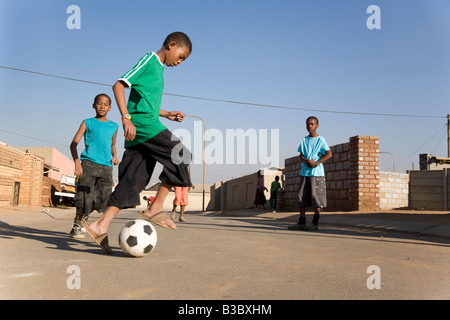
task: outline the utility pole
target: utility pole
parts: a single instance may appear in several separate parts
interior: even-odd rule
[[[448,132],[447,136],[448,148],[448,152],[447,157],[450,158],[450,114],[447,114],[447,132]]]

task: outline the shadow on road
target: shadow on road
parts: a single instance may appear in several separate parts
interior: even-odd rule
[[[256,217],[249,217],[222,215],[209,215],[215,223],[197,223],[188,225],[191,229],[199,227],[204,228],[210,227],[224,230],[240,232],[240,231],[266,233],[281,233],[290,236],[299,236],[297,235],[316,237],[350,237],[364,241],[385,241],[395,239],[396,242],[408,243],[412,243],[426,246],[430,245],[435,246],[450,247],[450,240],[441,238],[425,236],[418,236],[414,233],[396,230],[377,229],[373,228],[356,226],[343,226],[324,223],[320,225],[320,230],[317,232],[309,231],[289,230],[287,226],[296,223],[297,219],[288,218],[284,219],[268,219]],[[307,222],[311,221],[312,217],[307,215]],[[238,222],[244,222],[244,225],[233,223],[233,221]],[[227,221],[231,223],[223,223]]]
[[[85,241],[89,239],[74,239],[69,237],[67,232],[54,231],[39,229],[23,226],[11,225],[0,220],[0,239],[5,240],[11,240],[17,237],[41,242],[48,245],[47,248],[50,249],[73,251],[78,251],[94,253],[98,253],[99,248],[94,242]],[[76,247],[81,244],[88,247],[78,248]],[[118,247],[112,249],[120,250],[120,248]]]

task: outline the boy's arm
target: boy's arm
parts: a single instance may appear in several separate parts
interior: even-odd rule
[[[126,107],[125,91],[126,83],[119,80],[114,84],[113,89],[114,95],[121,115],[122,117],[128,114],[127,105]],[[136,128],[133,124],[132,121],[125,118],[122,118],[125,139],[131,141],[135,139],[136,133]]]
[[[180,122],[184,119],[185,115],[184,113],[177,111],[167,111],[160,109],[160,111],[159,115],[173,121],[176,121]]]
[[[78,155],[77,146],[86,131],[86,125],[84,121],[83,121],[73,139],[70,145],[70,148],[71,152],[75,165],[75,170],[74,172],[76,176],[81,177],[83,173],[82,169],[81,162]]]
[[[304,157],[302,153],[300,153],[300,157],[301,161],[302,162],[306,163],[308,166],[313,168],[317,166],[318,164],[317,162],[313,160],[309,160]]]
[[[117,165],[119,162],[119,161],[116,155],[116,151],[115,142],[116,144],[117,129],[114,135],[113,134],[111,149],[112,159],[112,163],[113,165]]]
[[[332,159],[332,154],[330,150],[327,150],[325,155],[318,160],[320,161],[317,161],[317,165],[326,161],[330,159],[331,157]]]

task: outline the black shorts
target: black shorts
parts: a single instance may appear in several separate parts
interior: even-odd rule
[[[157,161],[163,165],[163,170],[159,177],[160,181],[171,186],[190,187],[192,186],[188,170],[188,166],[192,158],[191,153],[185,148],[177,137],[173,136],[170,130],[166,129],[147,141],[126,149],[119,167],[119,183],[109,198],[108,206],[113,206],[121,208],[128,208],[140,205],[140,192],[146,187],[149,182]]]
[[[324,176],[320,177],[316,177],[300,176],[300,180],[298,194],[298,207],[305,207],[322,208],[327,206],[326,185],[326,181]]]
[[[82,163],[83,174],[79,180],[77,190],[75,197],[76,213],[79,214],[89,215],[93,210],[97,210],[99,212],[104,212],[113,187],[113,170],[112,166],[102,165],[87,160],[83,160]]]

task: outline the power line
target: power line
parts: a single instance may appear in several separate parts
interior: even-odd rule
[[[47,140],[38,138],[25,135],[12,132],[5,130],[0,129],[0,132],[4,132],[6,133],[15,135],[27,138],[41,141],[50,143],[55,144],[66,147],[68,145],[66,145],[52,141]]]
[[[408,159],[412,156],[416,154],[419,150],[425,146],[432,140],[446,127],[447,127],[447,124],[446,124],[442,127],[435,133],[423,144],[400,161],[395,164],[398,165],[402,163]],[[389,170],[392,168],[390,167],[387,169]]]
[[[374,116],[404,117],[415,118],[446,118],[446,116],[428,115],[402,114],[378,113],[358,112],[327,110],[316,109],[287,106],[264,104],[240,101],[219,99],[184,95],[171,93],[162,93],[165,95],[183,98],[215,102],[234,104],[253,106],[259,107],[283,109],[293,110],[300,111],[307,111],[324,113],[345,114],[351,115]],[[98,85],[111,87],[113,85],[103,83],[68,77],[45,73],[22,69],[9,67],[5,66],[0,66],[0,68],[17,71],[52,77],[67,80],[81,82],[85,83]]]

